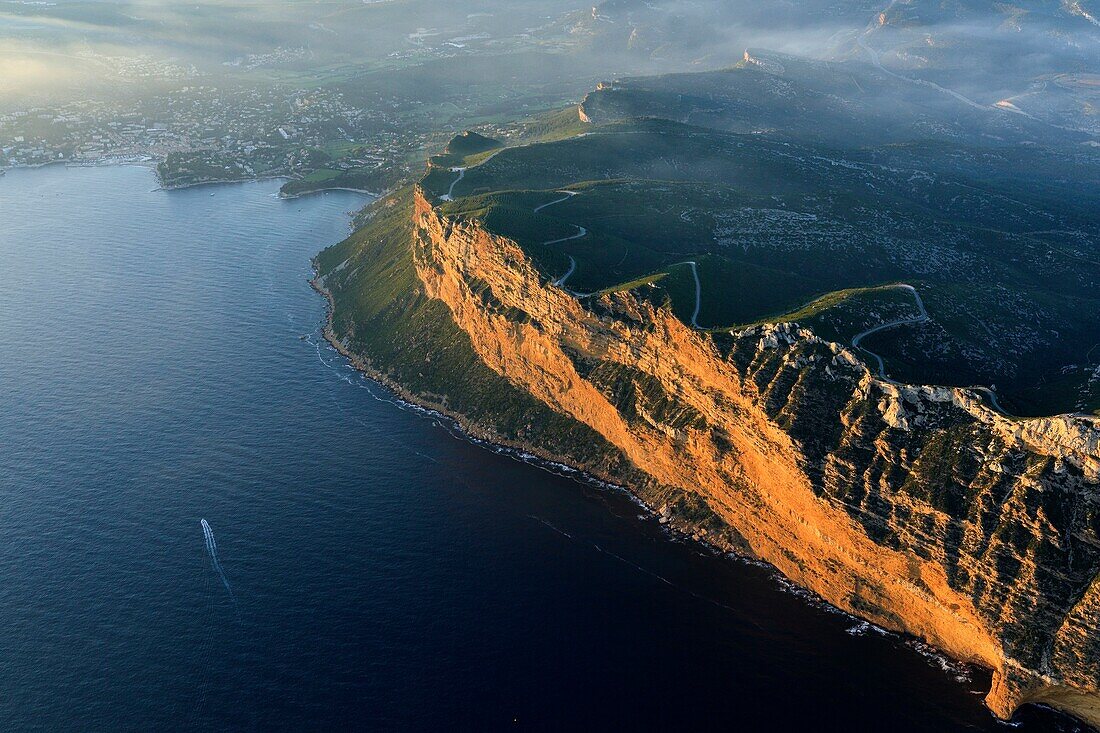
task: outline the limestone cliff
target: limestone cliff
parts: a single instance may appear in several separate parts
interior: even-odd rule
[[[875,377],[852,352],[789,323],[714,336],[692,330],[640,290],[581,301],[550,285],[515,242],[483,230],[477,221],[446,219],[417,190],[414,214],[413,261],[427,294],[444,302],[482,361],[518,388],[601,436],[653,483],[634,487],[658,510],[715,543],[766,559],[791,579],[845,610],[929,642],[958,658],[990,666],[996,675],[986,703],[999,715],[1008,716],[1024,702],[1046,702],[1100,726],[1100,427],[1090,418],[1066,416],[1012,421],[988,409],[976,394],[957,388],[900,385]]]

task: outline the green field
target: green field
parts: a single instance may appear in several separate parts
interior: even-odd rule
[[[1091,187],[1075,190],[1061,177],[1081,170],[1081,159],[1052,151],[997,143],[995,154],[962,142],[927,141],[842,150],[660,119],[660,101],[650,97],[644,118],[616,117],[600,124],[575,126],[575,108],[531,120],[535,133],[504,151],[485,139],[460,137],[433,164],[421,184],[449,215],[476,218],[525,247],[551,283],[569,272],[564,287],[579,295],[651,285],[681,321],[717,332],[769,320],[796,320],[826,338],[846,343],[862,331],[919,315],[912,295],[891,285],[904,282],[916,286],[931,317],[924,323],[908,322],[871,334],[860,346],[882,356],[889,376],[908,382],[995,386],[1003,404],[1017,415],[1100,409],[1100,318],[1100,272],[1095,255],[1100,219]],[[1036,182],[1021,172],[1041,158],[1055,161]],[[577,194],[535,212],[535,208],[562,197],[563,188]],[[918,154],[926,167],[911,167]],[[468,168],[459,180],[456,163]],[[455,201],[440,200],[450,190]]]

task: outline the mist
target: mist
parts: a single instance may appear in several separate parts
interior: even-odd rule
[[[243,72],[267,67],[295,72],[339,65],[363,68],[434,49],[424,60],[520,50],[550,51],[580,59],[592,75],[615,73],[657,73],[728,66],[737,62],[746,47],[764,48],[810,58],[870,62],[869,46],[886,69],[945,83],[988,104],[1029,91],[1039,78],[1068,73],[1095,73],[1100,51],[1100,26],[1085,3],[1027,3],[1012,10],[988,3],[892,3],[871,11],[864,3],[688,0],[654,1],[610,0],[591,6],[573,0],[544,2],[386,0],[267,3],[205,0],[184,5],[160,0],[36,3],[10,0],[0,4],[0,54],[4,73],[0,85],[0,104],[78,98],[81,93],[133,93],[137,87],[153,88],[179,78],[180,67],[213,80],[249,81]]]

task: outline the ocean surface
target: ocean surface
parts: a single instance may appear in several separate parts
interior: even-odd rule
[[[46,168],[0,176],[0,730],[593,730],[661,728],[748,731],[1007,731],[980,704],[990,675],[958,666],[816,603],[781,583],[768,568],[710,554],[671,538],[622,493],[581,483],[465,441],[443,420],[399,406],[390,394],[356,374],[318,338],[325,303],[307,284],[312,254],[343,237],[363,197],[341,191],[287,202],[276,199],[277,181],[156,192],[153,173],[142,167]],[[1031,708],[1018,717],[1019,731],[1074,730],[1072,722]]]

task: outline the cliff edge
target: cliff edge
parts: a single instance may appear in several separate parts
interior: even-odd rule
[[[578,463],[604,477],[628,483],[644,501],[712,543],[761,558],[832,604],[890,629],[920,637],[957,658],[991,667],[996,674],[986,704],[1003,718],[1028,701],[1046,703],[1100,726],[1100,428],[1094,418],[1069,415],[1018,420],[995,413],[975,393],[959,388],[900,385],[877,377],[850,351],[790,322],[713,335],[687,327],[643,287],[581,300],[552,285],[514,241],[486,230],[477,219],[443,216],[417,188],[412,209],[411,258],[425,296],[444,304],[480,362],[540,405],[594,435],[622,460]],[[529,449],[541,446],[537,423],[521,440]]]

